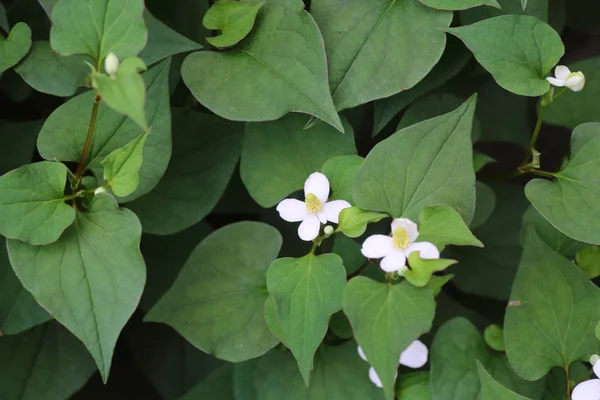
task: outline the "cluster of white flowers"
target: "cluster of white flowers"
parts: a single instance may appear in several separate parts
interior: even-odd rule
[[[571,396],[572,400],[600,400],[600,356],[596,355],[591,357],[590,362],[593,367],[593,371],[598,379],[592,379],[579,383],[574,389]]]
[[[399,365],[403,365],[415,369],[420,368],[427,363],[428,357],[428,349],[421,341],[415,340],[400,354]],[[380,388],[384,387],[374,368],[370,366],[369,373],[369,378],[374,384]],[[358,354],[363,360],[369,362],[362,348],[358,345]]]

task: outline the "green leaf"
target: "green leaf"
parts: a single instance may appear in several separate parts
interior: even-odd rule
[[[422,3],[428,6],[436,9],[447,10],[462,10],[485,5],[494,7],[500,9],[501,7],[496,0],[418,0]]]
[[[344,292],[343,309],[351,323],[356,339],[364,351],[369,362],[373,366],[384,385],[384,391],[388,400],[393,399],[394,391],[394,382],[400,354],[411,342],[430,329],[433,321],[435,304],[433,296],[430,290],[426,288],[416,288],[406,281],[396,284],[376,282],[368,278],[359,276],[349,281]]]
[[[115,53],[120,60],[135,56],[146,44],[148,32],[143,20],[144,0],[96,0],[93,4],[87,1],[75,0],[60,0],[53,6],[52,17],[53,24],[50,34],[50,42],[53,49],[63,56],[68,56],[76,54],[86,54],[93,58],[99,66],[109,52]]]
[[[526,195],[538,212],[544,216],[553,226],[566,235],[578,241],[599,245],[600,241],[600,177],[597,172],[600,167],[600,123],[590,123],[581,125],[575,129],[571,138],[571,150],[568,163],[561,171],[555,174],[556,181],[537,179],[530,181],[525,188]]]
[[[330,198],[334,200],[340,199],[353,203],[353,191],[354,181],[359,168],[361,167],[364,161],[364,158],[353,155],[349,155],[345,156],[335,156],[326,161],[321,170],[322,173],[328,177],[332,193]],[[351,132],[346,131],[346,135],[351,135]]]
[[[146,90],[145,84],[143,78],[138,74],[146,70],[146,66],[140,58],[134,57],[123,60],[114,78],[104,74],[97,74],[92,78],[93,85],[97,90],[102,99],[114,110],[128,116],[134,120],[142,129],[147,130],[148,126],[145,112]]]
[[[0,73],[5,71],[15,65],[26,56],[30,49],[32,44],[31,35],[32,35],[31,30],[27,24],[19,22],[11,30],[8,37],[4,38],[0,34]]]
[[[34,328],[19,335],[0,338],[0,362],[4,367],[3,372],[0,376],[0,392],[3,400],[63,400],[69,398],[85,384],[95,371],[93,360],[89,356],[80,342],[58,323],[51,322]]]
[[[419,218],[419,241],[424,241],[431,242],[439,248],[449,245],[469,246],[484,247],[482,243],[475,237],[466,225],[461,217],[452,207],[446,206],[427,206],[421,212]]]
[[[352,129],[349,124],[344,123],[346,134],[342,135],[334,129],[324,124],[319,124],[307,130],[303,129],[307,121],[305,117],[293,114],[273,122],[259,123],[250,123],[246,125],[240,168],[241,177],[252,198],[263,207],[268,208],[273,206],[294,191],[302,189],[306,180],[310,174],[321,170],[325,162],[335,156],[356,154],[356,149]]]
[[[512,391],[494,379],[481,363],[482,362],[476,361],[481,387],[481,400],[529,400],[528,398],[520,395]]]
[[[339,224],[337,229],[343,232],[347,237],[355,238],[363,235],[366,230],[368,223],[377,222],[388,217],[387,214],[364,210],[354,206],[349,208],[343,209],[339,217]]]
[[[254,384],[254,373],[256,365],[259,359],[253,359],[245,362],[236,364],[234,365],[233,384],[234,394],[235,400],[257,400],[256,388]]]
[[[336,111],[329,91],[325,51],[319,30],[313,19],[304,9],[304,3],[300,0],[269,0],[261,9],[258,16],[259,22],[245,40],[236,48],[226,52],[197,52],[187,57],[182,67],[182,78],[197,100],[207,108],[224,118],[240,121],[267,121],[277,119],[290,112],[297,112],[312,115],[343,131],[342,124]]]
[[[148,135],[147,131],[123,147],[115,150],[106,157],[102,162],[104,169],[104,179],[110,186],[112,190],[117,196],[122,197],[128,196],[135,191],[139,184],[140,177],[139,173],[143,159],[143,149]]]
[[[516,15],[506,15],[484,20],[471,25],[445,30],[461,39],[472,52],[479,63],[490,72],[498,84],[505,89],[516,94],[526,96],[541,96],[550,89],[550,84],[546,81],[545,77],[558,62],[564,53],[564,46],[557,32],[545,23],[532,16]]]
[[[393,217],[405,217],[415,220],[425,206],[443,204],[454,207],[465,221],[470,222],[474,213],[475,188],[475,176],[472,163],[471,129],[476,99],[474,95],[459,108],[452,112],[403,129],[375,146],[371,151],[357,174],[354,187],[354,199],[357,206],[367,210],[386,212]]]
[[[281,237],[277,230],[265,224],[254,222],[242,222],[226,226],[216,231],[201,242],[187,261],[177,279],[171,288],[145,317],[146,321],[161,322],[171,326],[195,346],[206,352],[226,361],[237,362],[260,356],[276,345],[277,341],[269,331],[263,317],[264,304],[268,296],[265,280],[266,271],[271,261],[276,258],[282,243]],[[256,238],[260,238],[260,246],[256,246]]]
[[[333,398],[348,400],[383,400],[382,392],[368,379],[369,364],[359,359],[355,341],[349,341],[339,346],[323,346],[316,355],[314,373],[310,387],[306,387],[292,355],[287,352],[279,351],[272,351],[258,361],[254,374],[257,394],[256,400],[329,400]]]
[[[489,325],[484,332],[484,339],[487,345],[496,351],[505,352],[504,337],[503,329],[496,325]]]
[[[246,37],[250,32],[254,25],[258,11],[265,3],[264,1],[255,4],[226,0],[220,0],[213,4],[203,18],[203,25],[208,29],[221,31],[221,35],[205,38],[209,43],[217,48],[223,49],[234,46]]]
[[[582,269],[589,279],[593,279],[600,276],[600,247],[588,247],[582,249],[577,252],[576,257],[576,264]]]
[[[455,277],[451,274],[446,274],[439,276],[431,276],[427,286],[431,291],[435,298],[441,293],[442,289],[445,285],[447,283]]]
[[[470,225],[471,230],[477,228],[483,225],[491,216],[496,206],[496,197],[494,191],[487,185],[478,181],[476,183],[476,202],[475,213]]]
[[[140,172],[140,185],[133,194],[124,199],[120,199],[121,202],[130,201],[150,191],[159,181],[165,172],[171,155],[171,124],[168,81],[170,61],[166,60],[143,74],[147,89],[147,98],[145,112],[150,118],[151,133],[146,142],[144,150],[145,159]],[[94,91],[89,91],[70,100],[55,110],[46,121],[39,135],[38,142],[38,149],[44,159],[78,162],[85,142],[94,101]],[[101,163],[111,152],[124,146],[139,136],[141,131],[138,125],[132,120],[100,103],[98,116],[86,168],[92,170],[98,179],[103,176]]]
[[[409,255],[408,259],[410,266],[409,270],[404,271],[403,276],[412,284],[418,287],[422,287],[427,286],[434,273],[443,271],[457,262],[456,260],[442,259],[422,259],[419,252],[415,251]]]
[[[367,260],[362,254],[360,245],[352,239],[344,235],[334,235],[333,240],[332,252],[338,255],[342,258],[344,267],[348,275],[356,271]]]
[[[298,362],[300,370],[307,387],[309,383],[314,354],[327,333],[330,315],[342,309],[342,298],[346,282],[346,272],[342,264],[342,259],[334,254],[326,254],[318,256],[310,254],[300,259],[288,258],[278,259],[271,264],[267,272],[267,287],[270,295],[274,298],[277,316],[278,316],[286,346],[290,348]]]
[[[178,400],[218,399],[221,400],[235,400],[233,389],[233,365],[227,365],[217,370],[206,379],[201,382]]]
[[[467,25],[479,21],[502,15],[506,15],[510,14],[517,15],[530,15],[550,24],[556,31],[561,32],[564,28],[566,17],[565,0],[530,0],[527,9],[524,10],[519,0],[497,0],[501,7],[501,9],[489,7],[481,7],[460,11],[460,19],[463,25]]]
[[[595,334],[596,338],[600,341],[600,323],[599,321],[595,328]]]
[[[474,151],[473,154],[473,164],[475,172],[479,172],[482,168],[491,163],[493,163],[497,161],[492,157],[486,154],[482,153],[478,151]]]
[[[429,377],[430,376],[429,372],[418,372],[399,376],[396,392],[397,400],[433,400],[430,388]]]
[[[330,86],[334,102],[338,110],[344,110],[374,100],[391,96],[414,86],[423,79],[439,60],[445,48],[446,40],[441,29],[449,26],[452,19],[452,12],[435,10],[424,6],[416,1],[379,0],[366,2],[362,0],[320,0],[311,5],[311,13],[315,18],[322,32],[328,57]],[[416,47],[428,50],[415,53]]]
[[[40,129],[43,124],[43,120],[23,121],[8,121],[0,120],[0,175],[27,164],[31,162],[35,149],[36,140]]]
[[[525,247],[511,296],[511,301],[520,302],[519,306],[508,306],[504,326],[504,335],[507,355],[514,370],[522,377],[532,380],[541,378],[554,366],[565,368],[575,361],[581,359],[586,359],[599,350],[599,345],[594,336],[595,325],[600,319],[600,290],[588,280],[586,276],[568,260],[555,252],[540,239],[534,229],[530,228],[526,236]]]
[[[177,233],[199,222],[214,208],[226,189],[240,156],[243,126],[217,117],[176,107],[173,111],[173,154],[167,171],[157,186],[149,193],[128,205],[140,218],[145,232],[163,235]],[[150,149],[146,148],[143,154],[148,154]]]
[[[75,222],[55,243],[45,246],[34,246],[15,240],[8,240],[9,257],[14,270],[26,289],[31,292],[38,303],[47,310],[63,325],[82,341],[94,358],[104,381],[108,379],[114,347],[121,330],[136,308],[144,287],[146,273],[144,261],[139,250],[141,227],[137,217],[131,211],[119,208],[116,202],[109,194],[93,196],[86,212],[78,212]]]
[[[64,194],[68,168],[63,164],[52,162],[41,162],[27,165],[12,171],[0,177],[0,192],[2,196],[0,200],[0,234],[8,238],[21,240],[36,245],[45,245],[56,241],[61,235],[73,222],[75,218],[75,209],[65,202],[67,198]]]

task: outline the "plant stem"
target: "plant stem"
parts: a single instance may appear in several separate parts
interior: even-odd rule
[[[370,260],[368,260],[364,262],[358,269],[348,276],[348,280],[360,275],[368,268],[371,263]]]
[[[532,137],[529,144],[519,168],[521,169],[526,165],[530,158],[538,137],[541,130],[542,123],[544,111],[546,106],[540,104],[538,116]]]
[[[84,171],[87,158],[92,141],[100,102],[101,98],[96,92],[94,99],[94,105],[92,111],[89,127],[85,143],[82,152],[80,160],[75,174],[77,179],[80,179]]]
[[[570,400],[570,370],[568,365],[564,367],[564,368],[566,380],[566,395],[565,399],[568,400]]]

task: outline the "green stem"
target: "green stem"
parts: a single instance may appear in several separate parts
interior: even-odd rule
[[[539,134],[541,130],[543,120],[543,116],[546,106],[540,104],[537,121],[534,129],[532,137],[528,146],[526,152],[522,161],[519,168],[523,168],[528,162],[531,156],[533,150],[538,138]]]
[[[80,179],[85,169],[87,158],[92,141],[93,135],[95,128],[98,111],[101,98],[96,92],[94,99],[94,105],[92,111],[90,122],[86,139],[82,152],[80,160],[75,175],[78,181]]]
[[[541,170],[535,169],[526,169],[521,172],[523,173],[530,173],[536,175],[553,178],[556,178],[556,174],[549,172]]]
[[[353,278],[362,274],[371,264],[370,260],[368,260],[364,262],[358,269],[348,276],[348,280],[352,279]]]
[[[566,395],[565,399],[568,400],[570,400],[570,396],[571,392],[570,387],[570,370],[568,365],[564,367],[564,368],[566,380]]]

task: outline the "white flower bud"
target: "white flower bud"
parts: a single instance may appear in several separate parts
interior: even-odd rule
[[[329,236],[333,234],[334,233],[334,229],[331,225],[327,225],[326,227],[325,225],[324,231],[325,235]]]
[[[595,354],[590,357],[590,364],[594,365],[598,362],[600,361],[600,356],[596,354]]]
[[[100,187],[99,187],[94,191],[94,195],[98,195],[100,194],[107,193],[106,189],[102,186]]]
[[[106,57],[104,66],[105,70],[108,75],[113,76],[115,75],[119,68],[120,63],[119,60],[115,54],[111,52]]]

